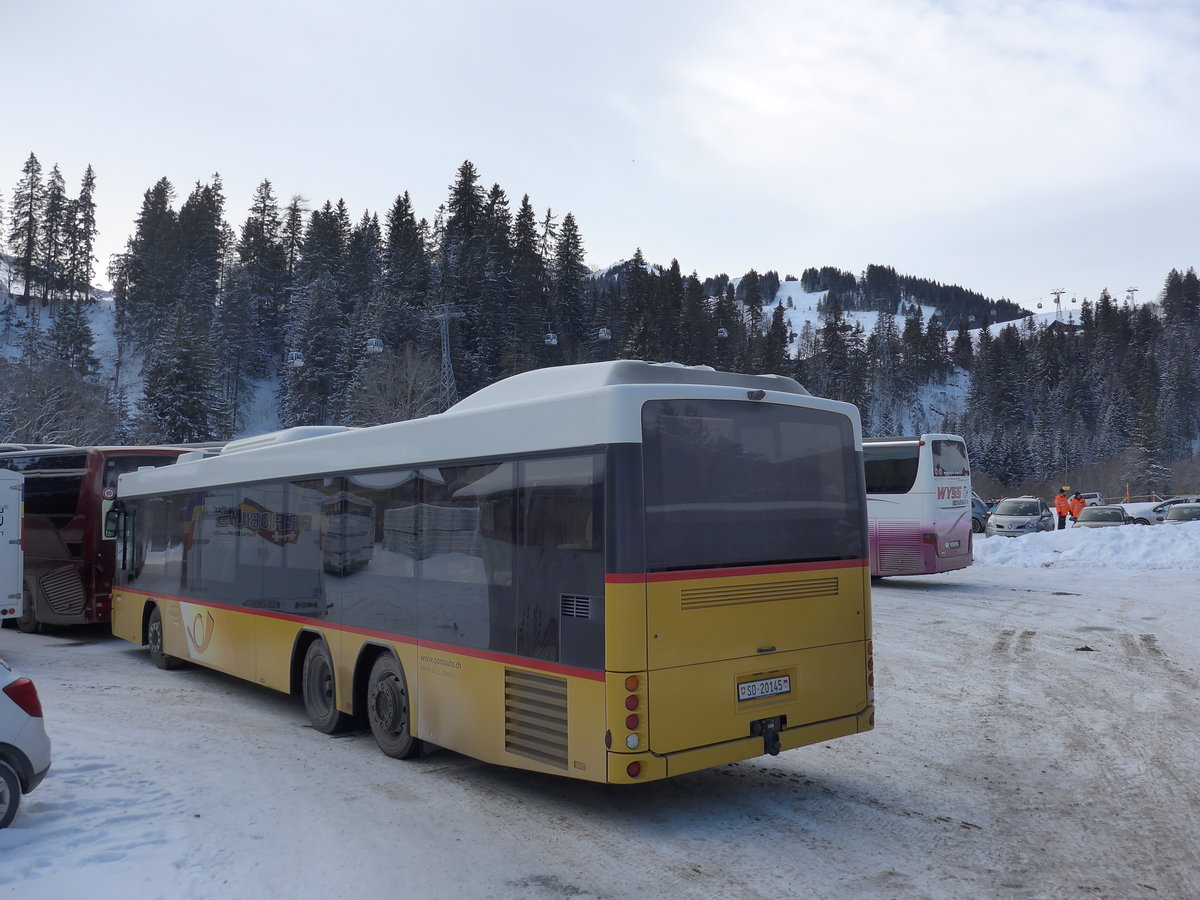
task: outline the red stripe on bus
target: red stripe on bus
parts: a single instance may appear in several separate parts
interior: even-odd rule
[[[307,617],[213,602],[137,590],[138,595],[173,601],[228,611],[260,616],[301,624],[319,626],[331,631],[357,634],[397,643],[489,661],[567,676],[603,682],[606,674],[602,671],[582,669],[546,661],[443,643],[423,641],[411,636],[343,625],[325,621],[317,617]]]
[[[861,569],[869,566],[869,560],[846,560],[806,563],[735,567],[715,569],[702,569],[640,574],[606,573],[605,582],[611,584],[629,584],[645,582],[657,583],[675,581],[777,574],[796,572],[823,571],[845,569]]]

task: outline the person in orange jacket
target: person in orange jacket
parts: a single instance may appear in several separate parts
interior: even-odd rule
[[[1054,505],[1058,518],[1058,528],[1063,530],[1066,526],[1067,519],[1071,512],[1070,501],[1066,492],[1068,488],[1062,487],[1054,499]]]
[[[1070,515],[1072,522],[1078,518],[1080,512],[1086,507],[1087,503],[1080,492],[1076,491],[1074,495],[1068,501]]]

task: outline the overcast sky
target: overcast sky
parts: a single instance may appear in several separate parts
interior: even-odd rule
[[[197,181],[221,173],[230,225],[241,228],[256,184],[269,178],[282,205],[299,193],[314,207],[343,197],[356,220],[365,209],[384,216],[398,193],[408,190],[419,217],[433,218],[464,158],[473,161],[485,187],[499,183],[516,207],[525,193],[539,212],[575,213],[591,266],[604,266],[641,248],[647,259],[706,275],[775,269],[782,276],[825,264],[859,273],[871,262],[1032,305],[1059,288],[1080,299],[1137,285],[1143,298],[1158,292],[1169,269],[1200,265],[1200,3],[1190,0],[1091,2],[1060,0],[829,0],[532,2],[480,0],[325,0],[106,0],[0,0],[0,58],[6,75],[0,137],[0,187],[6,214],[25,159],[33,151],[47,173],[56,162],[73,194],[89,162],[97,173],[100,272],[130,234],[145,191],[163,175],[177,188],[177,208]]]

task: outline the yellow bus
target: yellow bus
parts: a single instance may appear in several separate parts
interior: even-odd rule
[[[368,726],[384,753],[405,759],[434,744],[495,764],[601,782],[630,783],[659,779],[868,730],[874,723],[869,560],[860,421],[855,406],[811,396],[792,379],[625,360],[530,371],[488,386],[441,414],[395,424],[323,434],[301,429],[230,443],[219,454],[123,475],[110,528],[119,538],[113,633],[148,648],[160,668],[190,661],[302,697],[313,726],[326,733]],[[351,557],[328,543],[352,539],[354,566],[328,564]]]

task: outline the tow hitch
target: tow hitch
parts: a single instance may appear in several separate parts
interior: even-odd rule
[[[762,736],[764,743],[764,753],[776,757],[780,752],[781,747],[779,733],[785,726],[784,717],[778,716],[751,722],[750,731],[751,736]]]

